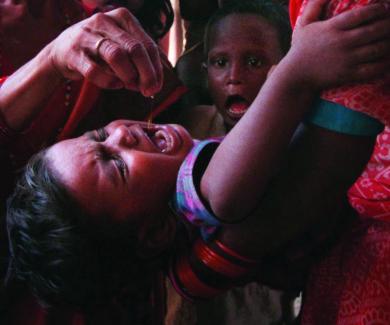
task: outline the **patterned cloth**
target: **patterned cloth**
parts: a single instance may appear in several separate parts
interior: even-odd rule
[[[364,219],[369,218],[390,222],[390,130],[387,126],[383,132],[377,138],[373,154],[365,170],[349,191],[349,199],[352,206],[358,211],[360,216]]]
[[[362,175],[352,187],[349,192],[350,203],[360,213],[360,220],[353,228],[349,230],[327,256],[313,267],[307,286],[302,316],[302,324],[335,324],[352,325],[375,324],[381,325],[390,324],[390,171],[390,130],[387,126],[384,131],[377,139],[375,149],[368,165]],[[347,107],[367,114],[378,119],[386,125],[390,126],[390,85],[381,80],[364,85],[348,86],[330,90],[323,93],[323,98],[343,105]],[[326,16],[332,16],[352,8],[380,1],[360,0],[330,0]],[[307,0],[296,0],[290,2],[292,23],[295,22]]]
[[[366,113],[375,118],[385,123],[390,120],[390,82],[387,78],[387,81],[383,80],[374,81],[363,84],[349,86],[344,86],[323,92],[322,97],[323,98],[361,112]],[[327,8],[326,17],[331,17],[353,8],[364,6],[368,4],[380,2],[390,2],[387,0],[331,0]],[[297,0],[290,2],[291,12],[291,20],[294,25],[303,8],[307,5],[308,0]]]
[[[220,222],[205,205],[198,193],[195,182],[194,168],[202,151],[207,147],[213,145],[214,151],[218,145],[222,140],[222,138],[217,139],[210,139],[202,141],[198,141],[183,162],[179,170],[176,186],[176,192],[172,201],[172,205],[176,213],[187,220],[191,224],[200,228],[201,235],[205,239],[209,239],[215,232],[220,225]]]

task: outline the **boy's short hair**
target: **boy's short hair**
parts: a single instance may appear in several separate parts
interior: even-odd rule
[[[136,15],[141,24],[150,35],[155,39],[160,39],[168,32],[172,25],[174,20],[174,11],[171,4],[170,0],[145,0],[144,3]],[[125,7],[127,1],[122,1]]]
[[[153,271],[156,265],[151,266],[155,261],[144,261],[136,256],[136,229],[126,231],[126,236],[120,233],[107,234],[107,230],[115,230],[109,224],[98,227],[91,224],[91,216],[87,216],[66,190],[52,170],[49,160],[45,156],[46,151],[41,151],[30,160],[17,184],[13,195],[9,198],[7,206],[7,222],[10,251],[10,266],[9,273],[12,279],[25,282],[44,306],[59,305],[71,306],[83,310],[88,310],[99,305],[104,305],[126,292],[124,300],[128,301],[134,299],[137,303],[148,295]]]
[[[252,14],[259,15],[272,25],[277,30],[280,44],[283,54],[287,53],[290,47],[291,41],[291,30],[288,13],[284,7],[273,0],[230,0],[221,8],[217,10],[209,20],[206,27],[204,41],[204,53],[206,58],[210,49],[209,45],[211,32],[216,23],[217,23],[224,18],[232,14]]]

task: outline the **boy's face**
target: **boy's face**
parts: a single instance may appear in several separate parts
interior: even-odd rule
[[[277,30],[261,16],[253,14],[232,14],[217,22],[212,29],[209,40],[209,50],[207,60],[208,83],[209,91],[218,110],[223,116],[226,126],[230,128],[235,125],[248,109],[265,81],[270,68],[279,62],[283,55],[279,41]]]
[[[47,155],[55,172],[71,194],[86,211],[92,216],[109,215],[114,223],[128,223],[142,225],[148,222],[152,223],[151,217],[157,218],[166,210],[167,204],[174,191],[178,170],[183,160],[193,145],[192,139],[184,128],[177,125],[153,125],[149,126],[145,123],[125,120],[120,120],[111,123],[99,130],[88,132],[77,138],[63,141],[56,144],[48,150]]]

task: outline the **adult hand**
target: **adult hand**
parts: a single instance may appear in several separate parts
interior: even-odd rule
[[[386,4],[375,4],[351,10],[338,15],[325,21],[318,21],[328,0],[311,0],[307,5],[302,15],[298,20],[293,35],[291,52],[301,55],[302,64],[311,69],[303,69],[312,76],[321,76],[321,80],[314,80],[320,88],[346,83],[366,81],[371,79],[383,77],[389,73],[390,61],[390,10]]]
[[[65,77],[71,79],[79,79],[83,77],[98,86],[104,88],[126,88],[139,91],[146,96],[154,95],[161,89],[163,76],[158,47],[142,28],[136,18],[127,10],[122,7],[106,13],[99,13],[70,27],[50,44],[50,58],[53,66]]]

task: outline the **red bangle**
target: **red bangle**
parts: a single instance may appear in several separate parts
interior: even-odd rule
[[[212,250],[200,239],[195,242],[194,248],[194,253],[197,258],[204,264],[209,268],[218,273],[233,279],[243,276],[249,273],[252,268],[249,268],[235,264],[235,263],[226,259]]]
[[[214,288],[207,285],[199,279],[192,269],[189,263],[188,256],[182,256],[178,261],[176,265],[176,274],[182,284],[189,295],[195,298],[206,298],[213,297],[223,291],[220,289]]]
[[[232,256],[237,259],[246,263],[257,265],[259,264],[259,261],[245,257],[241,255],[229,248],[223,244],[218,240],[215,240],[215,244],[225,253],[230,256]]]

